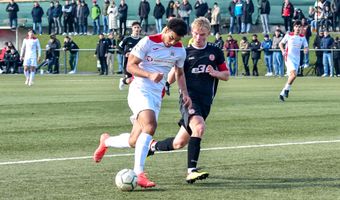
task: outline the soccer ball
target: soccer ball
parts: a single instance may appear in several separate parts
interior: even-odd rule
[[[119,171],[115,177],[115,181],[116,185],[120,190],[125,191],[131,191],[135,189],[137,185],[137,176],[135,172],[133,170],[129,169],[124,169],[120,171]]]

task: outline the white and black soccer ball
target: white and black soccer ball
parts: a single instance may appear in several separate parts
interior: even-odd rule
[[[115,177],[115,183],[119,190],[120,189],[122,191],[131,191],[135,189],[137,185],[137,176],[135,172],[133,170],[129,169],[124,169],[120,171],[119,171]]]

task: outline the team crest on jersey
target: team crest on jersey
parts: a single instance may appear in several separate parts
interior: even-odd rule
[[[215,55],[211,54],[209,56],[209,60],[212,61],[216,60],[215,59]]]
[[[175,56],[175,52],[174,51],[170,51],[170,56]]]
[[[153,60],[153,58],[149,56],[147,56],[146,59],[147,61],[152,62]]]

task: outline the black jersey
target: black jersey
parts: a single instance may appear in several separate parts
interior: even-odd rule
[[[139,37],[137,38],[130,36],[125,38],[119,43],[119,47],[123,52],[125,54],[132,51],[133,47],[142,39]]]
[[[196,49],[191,45],[188,47],[186,49],[187,56],[184,65],[184,69],[186,80],[187,87],[189,95],[192,99],[200,99],[200,101],[206,105],[211,105],[214,97],[215,96],[218,83],[218,79],[211,76],[209,74],[207,71],[208,66],[210,65],[216,70],[220,71],[218,66],[223,64],[225,60],[224,57],[223,51],[215,45],[211,43],[207,43],[206,47],[203,49]]]

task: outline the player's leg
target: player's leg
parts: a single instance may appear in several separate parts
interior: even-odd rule
[[[35,68],[37,68],[35,66],[31,66],[30,69],[29,83],[28,84],[29,86],[33,85],[34,78],[35,76],[35,70],[36,72]]]
[[[293,83],[295,80],[297,76],[297,70],[295,69],[291,69],[289,72],[288,79],[286,83],[279,96],[279,99],[282,101],[284,101],[284,98],[288,98],[289,92]],[[288,67],[287,70],[288,72]]]
[[[204,133],[205,131],[205,122],[203,117],[198,115],[193,115],[190,119],[189,125],[192,131],[192,134],[188,143],[188,174],[185,180],[189,183],[193,183],[197,180],[199,180],[207,178],[210,175],[206,172],[200,171],[197,169],[198,158],[199,159],[201,141]]]
[[[139,112],[137,120],[141,127],[142,127],[142,131],[139,136],[136,142],[135,151],[135,157],[134,170],[138,177],[138,179],[137,183],[139,186],[147,188],[148,187],[154,187],[155,183],[149,180],[148,179],[145,175],[144,171],[145,161],[149,150],[149,146],[156,129],[157,125],[156,116],[155,112],[152,110],[148,109],[140,112]]]
[[[25,79],[25,84],[28,85],[30,76],[29,69],[30,68],[26,65],[24,65],[24,73],[26,80]]]
[[[111,136],[107,133],[103,133],[100,138],[100,142],[99,145],[95,151],[93,155],[93,160],[97,163],[101,161],[106,152],[108,147],[117,148],[130,148],[135,146],[136,141],[142,130],[139,124],[135,119],[133,122],[133,127],[131,133],[123,133],[119,135],[115,136]]]
[[[190,138],[190,134],[187,131],[182,125],[180,128],[180,129],[177,134],[176,137],[173,137],[167,138],[161,141],[153,141],[151,145],[150,144],[150,149],[152,152],[157,151],[169,151],[176,150],[180,149],[184,147],[188,144]],[[150,153],[148,154],[152,154],[154,153]]]

